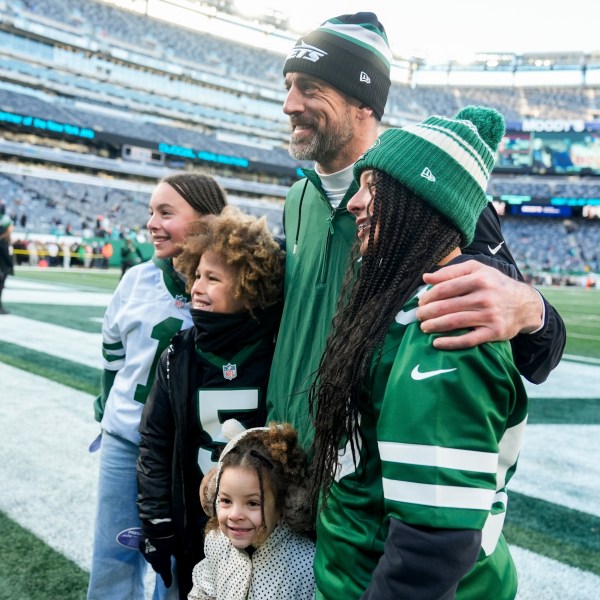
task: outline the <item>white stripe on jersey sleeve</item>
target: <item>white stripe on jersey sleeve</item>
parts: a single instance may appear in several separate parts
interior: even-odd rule
[[[450,508],[484,510],[490,510],[496,494],[496,490],[490,489],[428,484],[400,481],[382,478],[384,496],[387,500],[443,508]]]
[[[427,445],[390,442],[379,442],[378,444],[381,460],[389,462],[428,466],[439,468],[446,468],[480,472],[485,473],[496,473],[498,466],[498,454],[496,453],[467,450]]]
[[[527,415],[522,422],[512,427],[506,429],[499,443],[500,455],[497,482],[497,488],[502,489],[506,484],[506,477],[508,470],[512,468],[516,463],[522,446],[527,420]]]
[[[506,514],[506,510],[508,499],[506,492],[502,491],[496,494],[494,500],[493,504],[502,504],[503,509],[498,512],[490,512],[482,530],[482,537],[481,546],[486,556],[490,556],[495,549],[498,541],[502,532]]]

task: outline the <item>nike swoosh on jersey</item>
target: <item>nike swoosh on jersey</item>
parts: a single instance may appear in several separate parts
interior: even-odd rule
[[[494,255],[497,253],[505,242],[504,239],[503,241],[499,243],[496,247],[492,248],[488,245],[488,248],[491,254]]]
[[[456,368],[448,369],[444,369],[422,372],[419,371],[420,365],[416,365],[411,372],[411,378],[417,381],[427,379],[439,375],[457,370]]]

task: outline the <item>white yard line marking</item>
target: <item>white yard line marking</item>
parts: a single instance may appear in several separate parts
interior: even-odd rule
[[[600,464],[597,459],[600,454],[600,425],[578,425],[530,424],[526,426],[524,442],[516,472],[508,485],[510,502],[510,490],[600,517]],[[564,404],[565,412],[568,411],[568,399]]]
[[[9,277],[3,295],[3,302],[8,303],[62,305],[94,306],[107,307],[112,297],[112,293],[89,291],[41,282]]]
[[[0,510],[82,568],[89,570],[96,498],[98,455],[88,453],[88,446],[100,431],[100,427],[93,417],[93,397],[51,381],[0,363],[0,379],[3,383],[3,396],[0,405],[0,481]]]
[[[516,565],[519,584],[516,600],[597,600],[600,587],[600,577],[594,574],[564,564],[560,562],[511,545],[511,553]]]
[[[529,398],[595,398],[600,400],[600,367],[593,364],[584,364],[564,360],[555,368],[543,384],[535,385],[524,380]]]
[[[8,342],[24,347],[99,369],[103,369],[102,356],[102,341],[101,334],[89,333],[37,321],[9,314],[1,316],[0,340]]]

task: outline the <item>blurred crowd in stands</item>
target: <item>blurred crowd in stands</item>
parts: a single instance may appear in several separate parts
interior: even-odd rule
[[[531,217],[504,217],[502,221],[502,229],[508,245],[521,271],[530,277],[541,276],[544,283],[558,282],[565,273],[593,273],[600,274],[600,220],[578,220]]]
[[[124,240],[130,239],[142,246],[147,240],[146,222],[148,218],[147,205],[149,196],[143,192],[132,193],[120,201],[121,192],[95,186],[86,186],[82,183],[46,179],[35,177],[0,174],[0,197],[5,210],[16,225],[13,236],[16,264],[37,265],[41,259],[49,266],[108,267],[106,252],[116,242],[119,247]],[[501,219],[505,238],[522,272],[532,277],[539,273],[550,274],[556,283],[564,273],[600,273],[600,219],[566,219],[506,216]],[[31,233],[55,236],[57,241],[36,241],[29,238]],[[536,195],[534,181],[522,183],[522,193]],[[271,206],[273,223],[281,220],[281,203]],[[496,193],[501,193],[503,182],[491,180]],[[553,185],[556,191],[563,183],[539,183],[543,186]],[[71,241],[65,236],[75,236],[78,241]],[[600,189],[595,192],[600,198]]]
[[[262,206],[248,204],[241,208],[254,214],[266,214],[274,234],[280,234],[282,198],[296,168],[303,165],[287,154],[289,127],[281,106],[284,95],[281,70],[282,55],[205,35],[89,0],[16,0],[0,4],[0,17],[16,26],[0,28],[0,64],[0,69],[10,77],[0,77],[0,110],[14,115],[31,116],[88,129],[119,139],[129,138],[151,148],[161,143],[247,159],[265,167],[264,171],[236,169],[225,164],[201,164],[210,174],[237,180],[235,191],[245,198],[267,198]],[[38,164],[55,160],[54,176],[23,175],[19,170],[0,169],[0,200],[15,225],[13,237],[16,264],[97,267],[108,266],[107,253],[129,239],[142,246],[147,240],[145,226],[151,185],[159,178],[149,173],[138,176],[139,187],[131,183],[138,174],[125,167],[108,172],[124,174],[128,181],[97,177],[93,183],[76,176],[76,163],[66,163],[63,155],[71,152],[124,165],[119,143],[46,135],[41,124],[24,133],[17,127],[5,127],[0,142],[18,143],[24,150],[19,159]],[[508,121],[529,118],[594,120],[600,113],[600,89],[592,87],[544,88],[513,87],[411,86],[393,82],[382,124],[395,126],[420,120],[430,114],[451,115],[467,104],[483,104],[500,110]],[[530,277],[550,277],[553,283],[561,282],[563,272],[600,273],[600,220],[520,218],[502,217],[505,236],[519,267]],[[594,177],[541,177],[517,175],[492,175],[487,192],[494,196],[518,195],[547,200],[553,197],[600,198],[600,181]],[[42,146],[52,151],[56,158],[35,160]],[[45,36],[27,35],[27,23],[34,24]],[[53,236],[56,241],[34,239],[32,235]],[[98,50],[85,51],[85,43]],[[127,60],[115,60],[118,53]]]
[[[18,53],[0,54],[0,68],[12,73],[12,85],[0,86],[0,104],[6,110],[143,140],[196,148],[289,167],[298,164],[284,151],[289,129],[281,108],[283,90],[281,74],[282,55],[194,32],[94,1],[81,0],[18,0],[4,5],[7,15],[54,25],[58,31],[74,32],[93,41],[93,47],[117,48],[139,61],[139,66],[127,61],[109,60],[100,52],[92,54],[54,47],[6,32],[0,32],[0,41]],[[484,104],[501,110],[507,121],[533,117],[552,119],[592,119],[600,109],[600,91],[594,88],[463,87],[415,87],[393,82],[383,123],[402,124],[399,120],[418,121],[430,114],[451,115],[467,104]],[[245,135],[262,142],[246,145],[215,135],[215,131],[227,131],[241,139]],[[32,89],[29,83],[32,79],[44,83]],[[169,65],[177,65],[172,73]]]
[[[141,192],[125,192],[116,188],[88,185],[64,179],[53,179],[11,174],[0,174],[0,197],[6,206],[5,212],[13,219],[16,232],[58,235],[75,235],[85,238],[97,238],[124,239],[133,235],[140,242],[147,241],[143,229],[148,218],[148,208],[149,194]]]

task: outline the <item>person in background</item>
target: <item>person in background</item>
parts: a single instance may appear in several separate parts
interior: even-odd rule
[[[0,215],[0,316],[9,313],[2,305],[2,295],[7,277],[14,274],[13,259],[10,250],[11,235],[14,227],[12,221],[3,211]]]
[[[295,159],[316,161],[315,169],[302,169],[306,177],[291,186],[285,202],[286,270],[284,306],[268,391],[268,420],[294,424],[305,447],[311,442],[312,430],[308,408],[308,392],[321,357],[334,313],[350,249],[355,237],[355,217],[347,209],[347,202],[359,188],[353,180],[353,163],[376,141],[390,85],[391,54],[384,28],[373,12],[360,12],[332,18],[299,39],[286,58],[283,69],[287,94],[283,107],[292,128],[289,151]],[[463,328],[463,336],[438,336],[434,342],[436,348],[464,348],[488,341],[510,339],[518,368],[531,382],[541,383],[560,360],[566,339],[565,327],[557,312],[534,288],[523,282],[501,235],[498,216],[489,202],[479,218],[473,241],[462,250],[477,259],[424,275],[425,282],[437,284],[421,297],[417,314],[424,332],[433,333]]]
[[[284,263],[282,250],[269,231],[265,216],[260,219],[243,214],[238,208],[227,206],[220,215],[207,217],[190,228],[178,264],[186,278],[191,300],[191,314],[194,326],[175,335],[160,359],[154,384],[143,410],[140,425],[140,455],[137,463],[138,479],[138,506],[143,535],[140,550],[169,587],[171,582],[171,557],[175,557],[179,598],[185,600],[192,586],[192,568],[204,557],[203,534],[207,519],[200,504],[198,490],[202,478],[214,465],[225,442],[219,438],[223,415],[235,416],[246,427],[262,426],[266,420],[265,397],[278,323],[280,318]]]
[[[485,191],[494,160],[494,153],[504,132],[504,118],[493,109],[467,107],[453,118],[433,116],[419,124],[386,131],[356,162],[354,173],[361,186],[348,203],[348,210],[356,216],[359,264],[350,263],[338,308],[310,397],[315,426],[311,496],[321,493],[315,564],[318,598],[378,600],[409,598],[513,600],[517,592],[516,571],[502,532],[508,497],[505,485],[514,474],[527,420],[528,400],[508,342],[492,342],[456,351],[435,350],[432,342],[438,335],[422,332],[416,316],[419,298],[426,290],[423,274],[464,260],[459,248],[471,242],[479,215],[487,203]]]
[[[130,238],[126,238],[121,248],[121,279],[127,270],[136,265],[141,263],[144,259],[140,249],[136,246],[134,241]]]
[[[109,267],[111,257],[112,258],[114,250],[112,244],[107,240],[103,245],[101,249],[101,268],[108,269]]]
[[[131,268],[120,281],[104,317],[102,329],[104,366],[101,392],[94,405],[95,417],[101,426],[98,496],[91,569],[87,598],[91,600],[145,600],[144,576],[148,565],[139,551],[141,532],[137,508],[137,480],[136,463],[139,452],[139,425],[143,407],[154,381],[155,369],[161,354],[175,333],[192,325],[189,300],[177,261],[189,224],[209,214],[218,214],[227,204],[226,195],[214,179],[199,173],[178,173],[163,178],[154,189],[149,204],[150,216],[147,226],[154,245],[154,255],[151,260]],[[162,581],[157,579],[153,599],[177,598],[177,590],[167,591]]]

